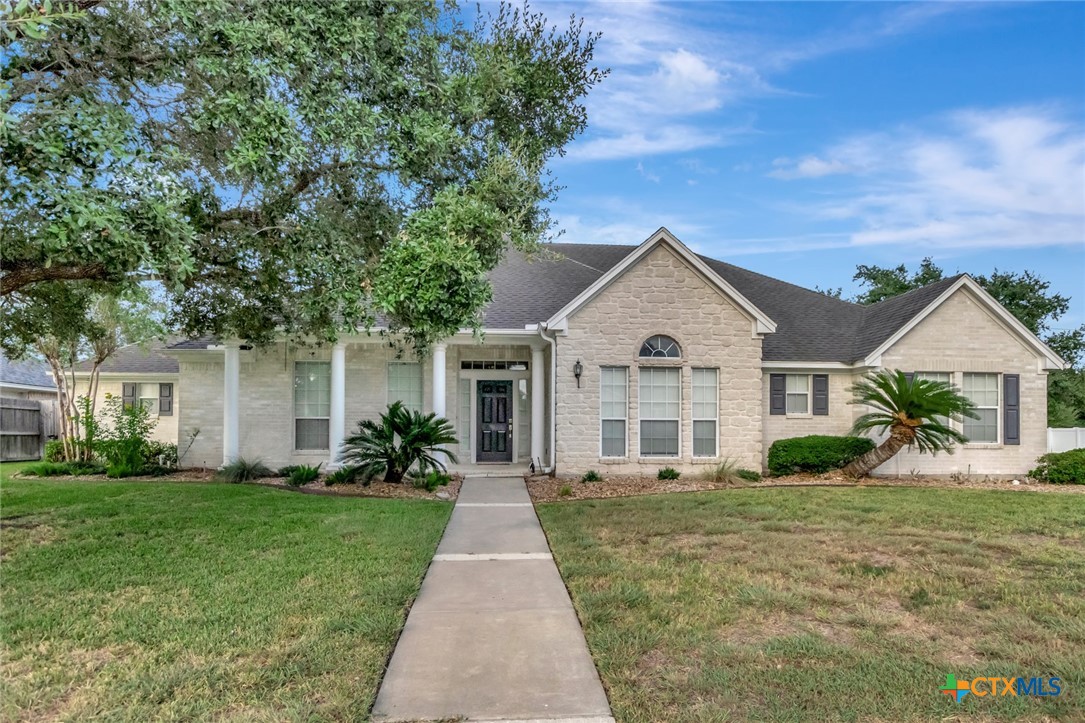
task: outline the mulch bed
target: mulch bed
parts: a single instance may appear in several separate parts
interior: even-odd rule
[[[452,473],[450,483],[432,492],[413,487],[409,482],[402,484],[392,484],[374,480],[369,486],[357,484],[326,486],[322,478],[298,488],[288,485],[285,478],[277,477],[256,479],[249,483],[309,494],[342,496],[415,499],[456,500],[463,481],[463,474]],[[210,483],[215,481],[216,469],[184,469],[167,475],[155,476],[137,476],[120,479],[107,478],[104,474],[76,476],[68,475],[44,477],[16,474],[12,478],[41,481],[126,482],[189,482]]]
[[[677,480],[660,480],[651,477],[610,475],[597,482],[580,482],[578,478],[539,476],[524,476],[533,502],[547,502],[714,490],[806,486],[883,487],[932,487],[952,489],[964,488],[1030,492],[1069,493],[1085,494],[1085,485],[1054,485],[1021,478],[1014,484],[1012,479],[995,479],[984,477],[953,479],[931,477],[869,478],[856,482],[835,471],[821,475],[803,474],[763,479],[757,482],[719,483],[694,476],[682,477]],[[566,485],[572,493],[564,496],[559,493]]]

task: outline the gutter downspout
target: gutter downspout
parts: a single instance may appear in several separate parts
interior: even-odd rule
[[[551,353],[551,428],[549,466],[543,468],[542,472],[547,475],[554,472],[556,465],[556,354],[556,339],[544,333],[544,323],[538,323],[537,328],[540,337],[550,345]]]

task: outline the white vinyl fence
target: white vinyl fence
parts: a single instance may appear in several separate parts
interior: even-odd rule
[[[1048,441],[1047,446],[1048,452],[1063,452],[1074,449],[1085,448],[1085,428],[1048,428]]]

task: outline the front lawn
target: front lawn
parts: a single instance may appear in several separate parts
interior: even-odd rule
[[[215,720],[355,720],[367,717],[385,664],[449,516],[451,504],[427,501],[330,498],[296,494],[254,486],[192,483],[16,481],[5,479],[0,497],[2,564],[2,719]]]
[[[1085,503],[1079,495],[1032,495],[976,490],[860,488],[798,488],[729,491],[539,505],[539,514],[586,631],[588,642],[619,721],[818,720],[932,720],[976,716],[981,719],[1080,719],[1085,713]],[[949,673],[961,680],[989,676],[1060,677],[1060,697],[968,696],[960,706],[939,692]]]

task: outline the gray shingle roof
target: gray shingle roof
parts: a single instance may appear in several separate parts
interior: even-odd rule
[[[41,387],[47,389],[55,389],[55,385],[48,367],[47,363],[29,359],[14,361],[10,360],[0,354],[0,382],[28,386]]]
[[[868,307],[844,301],[721,261],[700,256],[719,275],[778,324],[776,332],[765,337],[762,351],[764,361],[858,362],[897,331],[961,277],[955,276]],[[519,329],[547,320],[632,252],[636,245],[556,243],[547,245],[544,252],[532,258],[513,250],[489,276],[493,289],[493,301],[483,313],[484,328],[493,329]],[[203,349],[216,340],[204,338],[174,341],[169,348],[175,350]],[[133,356],[127,356],[122,371],[142,369]],[[169,360],[176,372],[176,360]]]
[[[143,345],[133,344],[122,347],[101,365],[100,371],[106,373],[163,374],[176,374],[179,370],[179,364],[176,359],[161,353],[162,350],[182,340],[175,338],[165,341],[154,341]],[[89,372],[92,366],[88,360],[76,364],[76,371]]]

